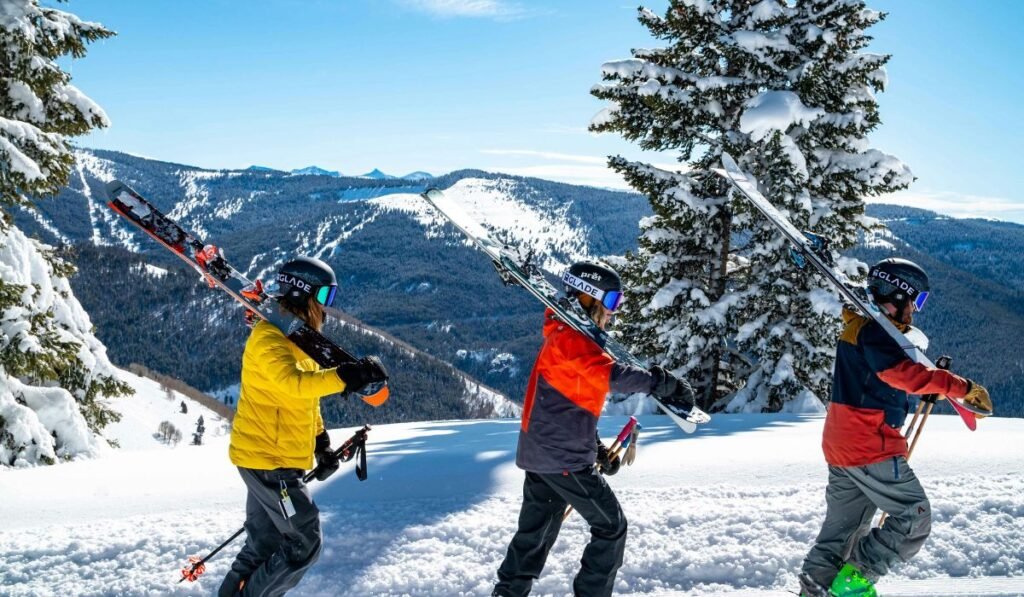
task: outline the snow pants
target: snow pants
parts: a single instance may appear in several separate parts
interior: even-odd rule
[[[548,554],[558,535],[566,506],[571,505],[590,524],[591,538],[583,553],[580,570],[573,581],[573,593],[577,596],[594,597],[611,595],[617,571],[622,566],[627,530],[627,522],[618,500],[602,476],[589,468],[576,473],[550,474],[526,473],[518,529],[508,548],[506,556],[498,570],[498,582],[493,592],[494,597],[521,597],[529,594],[534,580],[538,578],[544,566]]]
[[[239,471],[248,491],[245,522],[246,542],[236,557],[219,591],[220,597],[239,595],[264,597],[279,596],[297,585],[307,570],[319,558],[322,542],[319,512],[302,480],[304,473],[301,469],[256,470],[239,467]],[[295,512],[288,517],[282,507],[281,496],[282,484],[286,489]],[[240,593],[237,586],[245,579],[244,588]]]
[[[843,564],[848,561],[873,582],[887,573],[896,560],[907,561],[921,549],[931,530],[931,507],[923,488],[903,456],[860,467],[829,467],[829,481],[826,491],[827,514],[815,543],[803,562],[802,570],[824,587],[829,587]],[[889,515],[882,528],[870,528],[877,508]]]

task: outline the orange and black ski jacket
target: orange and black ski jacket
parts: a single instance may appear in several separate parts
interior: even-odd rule
[[[848,310],[843,311],[845,327],[837,347],[831,402],[824,427],[822,446],[826,460],[830,465],[844,467],[868,465],[895,456],[907,456],[907,443],[900,431],[905,421],[909,406],[908,394],[938,394],[958,398],[966,395],[968,383],[965,379],[947,371],[927,367],[911,360],[877,322]],[[908,327],[894,322],[903,331]]]
[[[545,339],[532,371],[525,398],[516,462],[520,468],[533,473],[553,473],[576,472],[593,466],[596,458],[596,425],[609,392],[623,393],[650,392],[654,379],[646,370],[618,364],[590,339],[557,319],[552,310],[546,312],[543,330]]]

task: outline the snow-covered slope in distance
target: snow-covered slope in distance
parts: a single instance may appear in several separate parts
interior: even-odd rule
[[[122,415],[121,420],[106,427],[103,434],[108,439],[116,440],[121,450],[132,451],[158,449],[185,449],[191,442],[199,416],[203,417],[205,430],[204,441],[228,434],[230,427],[229,422],[213,411],[176,391],[162,388],[158,382],[118,369],[117,377],[128,384],[135,390],[135,394],[128,397],[107,400],[111,408]],[[156,434],[159,427],[165,420],[182,432],[182,441],[176,445],[165,442]],[[181,413],[182,401],[186,404],[187,412]]]
[[[556,275],[560,275],[569,262],[587,257],[589,252],[583,230],[573,226],[566,216],[569,205],[554,209],[546,209],[527,203],[516,197],[512,191],[516,183],[510,180],[469,179],[462,179],[444,191],[445,196],[457,204],[476,222],[488,229],[497,240],[544,257],[541,267]],[[438,236],[440,227],[448,222],[418,195],[397,194],[370,200],[369,202],[387,209],[410,213],[426,229],[428,236]],[[470,244],[468,240],[462,238],[461,243]]]
[[[619,573],[615,594],[688,595],[785,595],[796,586],[795,572],[821,524],[827,471],[819,451],[821,416],[720,415],[693,435],[684,435],[662,417],[644,417],[636,463],[609,480],[631,524],[624,565]],[[226,436],[199,448],[121,452],[107,459],[0,474],[0,515],[7,523],[0,532],[0,593],[18,595],[75,593],[207,595],[214,592],[240,544],[233,545],[209,564],[206,576],[197,584],[177,584],[178,570],[190,555],[205,553],[240,527],[245,506],[242,485],[226,458]],[[514,529],[521,498],[522,473],[513,464],[518,428],[516,421],[449,421],[378,426],[369,433],[369,481],[358,483],[347,464],[335,478],[312,487],[324,521],[325,552],[293,595],[487,595]],[[922,552],[879,585],[883,595],[1024,595],[1024,557],[1019,544],[1024,532],[1024,453],[1019,449],[1024,420],[988,418],[973,435],[953,416],[932,416],[912,461],[933,501],[934,530]],[[567,520],[534,592],[539,595],[567,595],[590,531],[576,514]],[[623,417],[607,417],[600,428],[608,439],[625,423]],[[353,429],[332,430],[335,444],[349,436]]]

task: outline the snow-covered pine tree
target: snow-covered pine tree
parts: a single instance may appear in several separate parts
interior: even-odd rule
[[[794,271],[783,240],[708,170],[718,166],[721,153],[727,150],[766,184],[769,198],[799,225],[832,240],[836,248],[847,248],[864,225],[862,196],[901,188],[910,181],[909,171],[899,161],[867,147],[866,134],[879,123],[873,92],[883,85],[885,57],[860,54],[868,39],[862,31],[880,18],[857,0],[784,1],[776,0],[672,0],[664,18],[641,8],[639,19],[667,47],[633,51],[634,59],[605,63],[602,83],[591,93],[612,103],[592,121],[591,130],[617,132],[647,150],[670,151],[687,167],[674,173],[613,157],[609,163],[650,200],[655,215],[641,223],[639,250],[630,256],[624,274],[633,294],[624,318],[623,333],[635,349],[685,376],[703,391],[704,407],[723,406],[726,397],[729,410],[782,410],[795,399],[794,409],[816,408],[827,395],[838,320],[838,303],[831,288],[816,277]]]
[[[115,379],[103,345],[92,335],[90,319],[73,296],[67,278],[74,270],[50,248],[28,238],[14,226],[7,212],[0,212],[0,466],[25,466],[96,453],[103,445],[97,433],[118,416],[103,404],[102,397],[126,394],[130,388]],[[70,77],[55,62],[62,56],[84,57],[86,43],[114,35],[98,24],[87,23],[66,12],[40,6],[36,0],[6,0],[0,3],[0,40],[5,66],[0,72],[0,206],[31,208],[33,198],[54,194],[67,183],[74,159],[67,138],[109,124],[102,109],[70,83]]]
[[[851,249],[859,232],[876,224],[864,215],[864,197],[904,189],[914,179],[908,168],[896,158],[870,148],[867,135],[881,123],[875,94],[887,83],[884,67],[890,56],[863,52],[871,38],[864,32],[884,16],[867,8],[862,0],[800,0],[791,6],[786,24],[781,28],[800,60],[783,81],[752,98],[740,120],[740,129],[752,143],[740,165],[755,174],[768,192],[767,197],[799,227],[827,239],[834,250]],[[841,329],[840,301],[828,282],[810,272],[798,272],[787,259],[789,248],[762,218],[753,218],[753,244],[759,248],[750,255],[751,298],[744,306],[738,346],[757,357],[758,368],[729,405],[729,410],[767,411],[811,409],[829,396],[836,339]],[[839,264],[853,277],[863,273],[867,266],[855,260],[842,259]]]
[[[755,3],[739,0],[673,0],[664,18],[641,7],[638,20],[667,45],[661,48],[632,50],[633,59],[608,62],[602,68],[604,82],[593,87],[592,94],[612,104],[592,120],[591,131],[618,133],[646,150],[670,152],[682,166],[676,171],[665,171],[648,164],[613,157],[609,162],[633,187],[647,196],[655,214],[642,222],[638,251],[628,256],[624,276],[630,291],[622,319],[621,332],[633,349],[692,381],[705,409],[737,388],[750,368],[734,346],[738,318],[736,312],[743,307],[750,291],[742,281],[746,265],[735,249],[748,216],[737,212],[726,186],[709,169],[718,166],[722,151],[743,154],[748,142],[736,129],[747,101],[782,78],[794,62],[793,50],[777,30],[788,17],[784,5],[771,0]]]

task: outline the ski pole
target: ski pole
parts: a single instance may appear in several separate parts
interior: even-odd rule
[[[357,476],[361,482],[366,479],[366,454],[365,445],[370,425],[365,425],[357,431],[337,449],[330,453],[341,462],[348,462],[358,455],[361,459],[356,465]],[[177,583],[185,581],[194,582],[205,572],[205,563],[211,559],[224,548],[246,531],[244,525],[230,537],[201,559],[195,556],[189,556],[189,564],[181,570],[182,577]],[[301,478],[305,484],[316,478],[319,467],[315,467]]]
[[[609,460],[613,459],[618,456],[620,452],[629,446],[635,434],[638,435],[636,430],[639,426],[636,418],[632,415],[608,449]],[[565,510],[563,516],[563,521],[567,519],[573,511],[573,507],[569,504]],[[594,468],[599,471],[599,465],[595,463]]]
[[[910,439],[907,457],[908,462],[913,453],[922,432],[925,424],[931,413],[939,397],[937,394],[930,394],[921,397],[914,416],[904,436]],[[948,356],[941,356],[936,361],[936,367],[940,369],[947,370],[951,367],[952,362],[952,358]],[[883,511],[879,519],[878,527],[882,528],[889,514]],[[920,424],[915,428],[918,420],[918,416],[922,414],[923,410],[923,415],[920,419]]]

